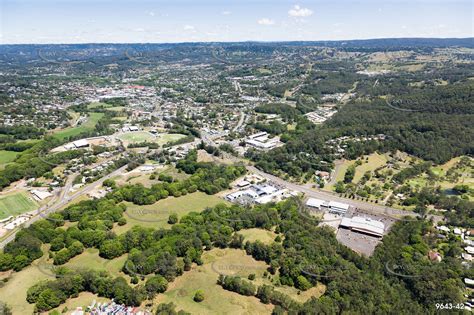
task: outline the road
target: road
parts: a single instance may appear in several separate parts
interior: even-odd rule
[[[246,117],[246,115],[242,110],[240,113],[240,118],[237,124],[232,130],[234,132],[240,131],[239,130],[243,124]]]
[[[384,215],[394,219],[398,219],[403,216],[418,216],[418,214],[382,205],[367,203],[367,202],[350,199],[341,197],[329,192],[314,189],[301,185],[286,181],[278,177],[264,172],[253,166],[246,166],[248,170],[263,177],[268,180],[292,190],[301,192],[310,197],[330,201],[336,201],[348,204],[353,207],[361,209],[367,212],[379,215]],[[435,220],[439,220],[442,217],[436,216],[432,216]]]
[[[63,207],[67,205],[70,201],[90,192],[91,191],[102,184],[106,180],[112,178],[123,173],[127,169],[127,164],[96,181],[80,189],[69,197],[67,193],[71,190],[73,184],[73,180],[78,173],[71,174],[62,190],[58,193],[45,205],[39,208],[34,216],[22,226],[28,227],[28,226],[42,218],[46,217],[47,215],[59,210]],[[17,229],[0,242],[0,249],[4,249],[5,245],[14,240],[16,233],[21,229]],[[169,149],[175,149],[179,147],[183,147],[189,145],[193,147],[197,146],[200,141],[196,138],[194,142],[190,143],[176,145],[168,148]],[[153,153],[157,153],[163,149],[159,149],[157,150],[153,150]],[[102,162],[91,165],[93,167],[102,163]],[[208,140],[212,143],[212,140]]]
[[[70,196],[67,196],[67,192],[71,189],[72,185],[72,178],[75,176],[71,176],[62,190],[57,201],[49,202],[53,204],[51,205],[49,204],[38,209],[37,213],[27,222],[23,225],[26,227],[37,221],[58,210],[65,206],[72,200],[76,199],[82,195],[86,194],[102,184],[104,181],[120,174],[127,168],[127,164],[109,174],[94,182],[84,187],[76,192]],[[16,229],[15,231],[0,242],[0,249],[2,249],[10,242],[14,240],[16,233],[21,229]]]

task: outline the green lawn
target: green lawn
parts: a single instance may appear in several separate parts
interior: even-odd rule
[[[169,142],[176,141],[186,136],[179,134],[159,134],[155,136],[150,133],[146,131],[136,131],[134,132],[128,132],[121,135],[118,138],[125,142],[127,144],[145,142],[143,141],[159,143],[159,145],[163,145]]]
[[[128,230],[134,226],[140,226],[158,228],[166,228],[171,226],[167,223],[170,213],[177,213],[179,218],[190,212],[200,212],[208,207],[212,207],[220,203],[225,203],[227,202],[216,196],[207,194],[200,192],[196,192],[179,198],[169,197],[159,201],[152,205],[139,206],[126,202],[127,208],[124,216],[127,220],[127,224],[123,226],[115,226],[114,231],[119,234],[126,232]]]
[[[121,272],[121,270],[127,258],[127,254],[121,256],[111,260],[105,259],[99,256],[99,250],[94,248],[86,248],[84,252],[79,255],[74,257],[64,265],[72,269],[89,268],[95,270],[105,270],[109,272],[113,277],[124,276],[126,275]]]
[[[0,168],[6,164],[11,162],[17,157],[19,153],[18,152],[10,151],[0,150]]]
[[[98,121],[103,117],[104,113],[89,113],[89,116],[85,122],[84,122],[80,125],[76,127],[71,127],[54,133],[54,137],[58,138],[59,139],[64,139],[69,137],[78,135],[83,132],[90,131],[92,131],[95,127]]]
[[[178,140],[185,137],[184,135],[180,134],[159,134],[156,142],[160,145],[163,145],[169,142],[177,141]]]
[[[113,107],[108,107],[107,110],[111,111],[115,111],[119,112],[126,109],[126,107],[124,106],[115,106]]]
[[[254,242],[258,240],[265,244],[269,244],[273,243],[277,235],[274,232],[263,229],[253,228],[249,229],[243,229],[236,233],[243,235],[244,237],[244,242],[248,241],[250,242]]]
[[[26,193],[16,193],[14,194],[8,195],[0,198],[0,219],[3,219],[9,216],[13,215],[14,216],[26,212],[34,210],[37,206],[37,203],[31,198],[26,195]]]

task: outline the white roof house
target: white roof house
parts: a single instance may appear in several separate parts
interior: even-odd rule
[[[383,234],[385,229],[384,223],[370,218],[360,217],[356,216],[352,218],[343,218],[340,225],[347,228],[351,229],[351,230],[368,234],[380,237],[384,235]]]

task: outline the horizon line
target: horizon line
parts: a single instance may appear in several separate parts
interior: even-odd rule
[[[472,37],[383,37],[365,38],[361,38],[330,40],[252,40],[230,41],[188,41],[166,42],[89,42],[69,43],[65,42],[61,43],[0,43],[0,46],[15,45],[95,45],[93,44],[101,45],[148,44],[196,44],[203,43],[201,44],[212,43],[282,43],[291,43],[314,42],[337,42],[358,41],[381,40],[455,40],[467,40],[471,39],[474,40],[474,36]]]

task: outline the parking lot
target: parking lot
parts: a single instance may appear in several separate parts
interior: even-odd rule
[[[379,238],[360,233],[349,230],[344,228],[340,228],[337,232],[336,239],[342,244],[350,248],[356,252],[366,256],[371,256],[374,251],[376,246],[381,242],[381,238]]]

